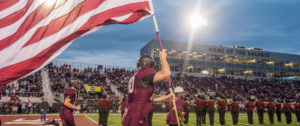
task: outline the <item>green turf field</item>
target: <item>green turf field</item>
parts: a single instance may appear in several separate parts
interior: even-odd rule
[[[153,118],[153,126],[167,126],[166,123],[166,113],[154,113]],[[108,121],[108,126],[121,126],[121,115],[116,113],[110,113]],[[275,114],[274,117],[274,125],[270,124],[268,117],[269,116],[265,113],[264,120],[264,124],[263,126],[287,126],[284,114],[282,114],[282,122],[280,123],[277,122],[277,118]],[[239,120],[238,125],[240,126],[249,125],[248,122],[246,113],[240,113],[239,116]],[[195,113],[190,113],[189,120],[189,124],[184,126],[196,126],[196,117]],[[225,118],[225,125],[227,126],[231,126],[232,124],[232,118],[230,113],[226,113]],[[292,124],[288,125],[289,126],[300,126],[300,123],[296,122],[296,118],[295,114],[292,114]],[[215,117],[214,126],[220,126],[219,121],[219,116],[216,112]],[[255,114],[254,114],[253,118],[254,120],[254,124],[251,126],[254,126],[259,125],[258,118],[259,117]],[[88,116],[97,122],[99,117],[97,114],[89,114]],[[201,125],[204,126],[208,126],[209,120],[208,116],[207,114],[206,121],[206,125]]]

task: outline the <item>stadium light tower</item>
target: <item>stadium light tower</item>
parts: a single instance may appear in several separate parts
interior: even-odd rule
[[[195,39],[194,39],[196,31],[197,31],[198,28],[198,30],[199,36],[198,34],[199,40],[199,44],[200,42],[200,26],[206,26],[207,24],[207,20],[201,16],[200,16],[199,12],[204,12],[200,9],[201,7],[201,0],[197,0],[196,6],[194,11],[190,14],[192,15],[187,15],[190,16],[186,18],[187,20],[188,25],[191,27],[191,32],[189,36],[188,44],[187,49],[187,55],[188,55],[185,59],[184,64],[184,66],[189,66],[189,55],[190,53]]]
[[[188,55],[191,51],[191,49],[193,45],[195,34],[198,28],[199,45],[200,43],[200,27],[203,26],[207,26],[207,19],[200,16],[200,14],[198,12],[199,7],[197,7],[195,12],[190,15],[189,20],[189,24],[191,27],[191,33],[189,38],[187,52],[189,53],[187,53]],[[189,64],[189,57],[187,57],[184,62],[184,66]],[[203,72],[205,73],[200,72],[203,74],[208,74],[208,72]]]

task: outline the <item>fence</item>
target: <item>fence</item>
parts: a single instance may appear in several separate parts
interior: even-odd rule
[[[21,97],[42,97],[43,96],[43,92],[21,92],[13,93],[11,92],[5,93],[3,91],[2,96],[6,97],[5,96],[9,97],[13,94],[16,96],[17,95]]]

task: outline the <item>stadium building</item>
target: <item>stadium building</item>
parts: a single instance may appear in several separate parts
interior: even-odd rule
[[[198,44],[193,44],[188,47],[187,43],[171,41],[162,41],[163,47],[167,50],[168,56],[168,60],[172,73],[183,72],[191,75],[198,76],[230,76],[238,78],[244,78],[253,79],[257,78],[276,79],[283,79],[290,78],[294,79],[300,77],[300,55],[272,52],[265,51],[260,48],[247,48],[244,46],[237,46],[229,47],[208,45]],[[159,64],[159,45],[157,40],[152,40],[144,46],[140,51],[140,55],[148,55],[154,58],[155,62]]]

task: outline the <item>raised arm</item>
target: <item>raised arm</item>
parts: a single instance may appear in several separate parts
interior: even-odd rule
[[[161,52],[160,53],[161,69],[161,71],[159,71],[155,74],[153,82],[155,83],[158,82],[168,79],[171,75],[171,74],[170,70],[169,65],[166,59],[167,55],[165,51],[163,51]]]

